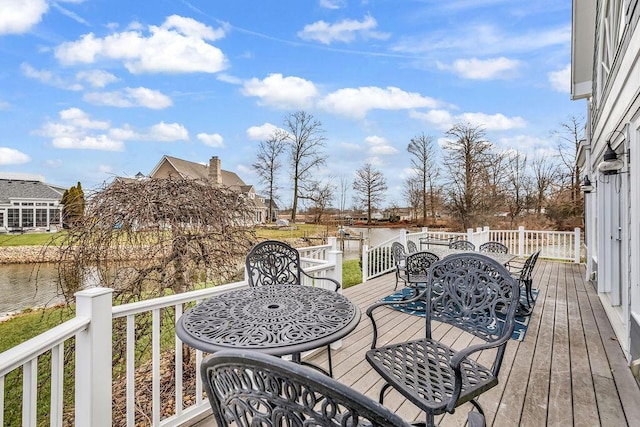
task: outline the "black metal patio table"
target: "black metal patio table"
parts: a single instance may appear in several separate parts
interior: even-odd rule
[[[210,353],[226,349],[238,349],[255,351],[278,356],[291,355],[294,362],[300,363],[300,353],[328,345],[342,338],[351,332],[359,322],[361,314],[357,306],[348,299],[337,292],[316,287],[297,285],[271,285],[235,290],[211,297],[185,312],[176,322],[176,333],[181,340],[191,347]]]

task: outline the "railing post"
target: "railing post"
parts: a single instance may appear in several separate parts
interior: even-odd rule
[[[399,237],[399,241],[406,249],[406,243],[407,239],[406,238],[407,230],[405,229],[401,229],[399,230],[400,234]]]
[[[524,257],[525,237],[525,231],[524,226],[519,226],[518,231],[518,256],[520,257]]]
[[[473,228],[468,228],[467,231],[467,235],[466,240],[472,242],[473,242],[474,238],[474,232]]]
[[[364,244],[363,243],[362,256],[362,283],[366,283],[368,276],[368,245]]]
[[[337,237],[328,237],[328,244],[331,245],[331,250],[339,250],[337,241]]]
[[[334,249],[327,252],[327,261],[331,264],[335,265],[334,269],[330,272],[328,277],[332,278],[340,283],[340,287],[339,292],[342,293],[342,283],[343,285],[342,276],[342,261],[343,255],[342,251],[336,250]]]
[[[581,248],[580,241],[580,235],[581,231],[579,227],[575,227],[577,228],[574,228],[574,263],[580,264],[580,246]]]
[[[91,319],[88,328],[76,335],[75,386],[75,425],[79,426],[108,427],[112,426],[112,289],[99,287],[95,287],[76,292],[76,315],[80,317],[86,317]]]
[[[481,244],[489,242],[491,240],[490,237],[490,230],[489,226],[484,226],[483,229],[483,234],[482,241],[479,243]]]

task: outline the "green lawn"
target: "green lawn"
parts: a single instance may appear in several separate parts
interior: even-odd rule
[[[44,245],[56,241],[64,235],[65,231],[54,233],[31,233],[17,234],[9,233],[0,235],[0,247],[13,246],[27,246]]]

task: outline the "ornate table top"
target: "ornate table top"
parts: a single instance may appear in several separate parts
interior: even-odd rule
[[[208,352],[213,352],[225,349],[242,349],[277,355],[293,354],[321,347],[336,341],[350,333],[357,325],[360,319],[360,311],[351,301],[336,292],[320,288],[297,285],[271,285],[235,290],[209,298],[186,312],[181,316],[176,325],[176,334],[186,343],[192,347]]]

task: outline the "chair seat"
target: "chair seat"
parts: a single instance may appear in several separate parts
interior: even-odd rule
[[[453,349],[441,343],[431,339],[422,339],[389,345],[369,350],[366,354],[366,359],[385,381],[419,407],[430,408],[434,414],[443,414],[453,392],[454,371],[450,366],[451,359],[455,353]],[[496,385],[498,381],[489,369],[470,359],[464,359],[461,365],[462,369],[462,391],[457,406],[470,400]]]

